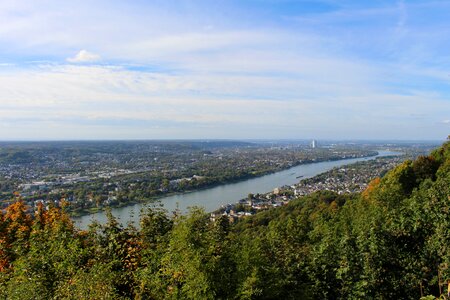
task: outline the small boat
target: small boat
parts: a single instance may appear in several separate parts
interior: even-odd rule
[[[304,176],[302,175],[296,177],[298,180],[298,178],[302,178]]]

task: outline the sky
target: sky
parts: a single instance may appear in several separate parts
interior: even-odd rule
[[[0,140],[155,139],[371,139],[444,140],[450,132],[450,1],[359,1],[229,0],[145,0],[125,1],[120,0],[36,1],[0,0]]]

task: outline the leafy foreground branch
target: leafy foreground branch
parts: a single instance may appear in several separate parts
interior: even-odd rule
[[[450,144],[446,143],[427,157],[405,162],[379,179],[374,180],[362,194],[342,196],[329,192],[320,192],[296,200],[283,207],[263,212],[234,224],[224,217],[213,220],[203,210],[195,208],[186,216],[176,215],[169,218],[164,210],[148,209],[142,213],[140,228],[121,227],[110,213],[106,225],[94,224],[86,231],[79,231],[64,212],[57,208],[40,208],[34,217],[25,214],[25,205],[20,201],[10,205],[0,218],[0,298],[8,299],[409,299],[447,297],[447,282],[450,278]]]

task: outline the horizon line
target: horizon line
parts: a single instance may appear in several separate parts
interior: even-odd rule
[[[17,142],[132,142],[155,141],[233,141],[231,142],[244,141],[309,141],[313,140],[320,141],[356,142],[405,142],[445,142],[447,139],[408,139],[378,138],[370,139],[348,138],[337,139],[335,138],[317,138],[312,137],[308,138],[159,138],[151,139],[153,138],[131,139],[104,139],[100,138],[96,139],[18,139],[14,140],[4,139],[0,139],[0,143]]]

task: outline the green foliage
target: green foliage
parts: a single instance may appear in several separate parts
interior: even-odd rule
[[[0,214],[0,299],[419,299],[445,298],[450,272],[450,147],[447,143],[429,156],[406,162],[389,172],[381,179],[374,180],[362,195],[343,196],[324,191],[295,200],[283,207],[262,212],[233,224],[224,216],[213,220],[202,209],[192,208],[189,214],[169,217],[164,210],[149,208],[142,212],[139,230],[131,226],[122,227],[109,211],[107,224],[93,224],[88,231],[80,231],[74,227],[67,215],[58,208],[44,209],[41,205],[34,217],[27,215],[25,205],[19,201],[10,206],[4,214]]]

